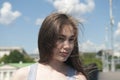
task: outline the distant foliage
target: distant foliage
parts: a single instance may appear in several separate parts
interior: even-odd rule
[[[84,64],[87,65],[91,64],[92,63],[96,63],[100,71],[101,69],[102,71],[102,61],[100,59],[96,58],[96,53],[83,53],[81,57],[83,61]]]
[[[34,62],[34,60],[27,55],[24,55],[17,50],[12,51],[9,55],[4,55],[0,60],[0,62],[9,63],[18,63],[22,61],[23,62]]]
[[[24,56],[24,61],[22,61],[27,63],[28,62],[35,62],[34,59],[28,56]]]
[[[0,57],[0,62],[8,63],[8,59],[9,61],[8,56],[8,55],[5,54],[1,59]]]
[[[20,61],[23,61],[24,59],[24,55],[19,52],[20,51],[15,50],[13,51],[12,51],[8,57],[9,60],[8,63],[16,63]]]

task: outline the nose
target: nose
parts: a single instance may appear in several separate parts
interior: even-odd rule
[[[64,43],[64,49],[69,50],[70,48],[70,44],[68,40],[67,39]]]

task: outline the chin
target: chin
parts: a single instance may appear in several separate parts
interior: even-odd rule
[[[64,62],[69,58],[62,58],[61,61]]]

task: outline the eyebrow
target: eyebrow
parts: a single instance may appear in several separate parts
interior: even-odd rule
[[[60,33],[59,37],[67,37],[65,35],[61,34]],[[69,36],[71,37],[75,37],[75,35],[71,35],[73,36]]]

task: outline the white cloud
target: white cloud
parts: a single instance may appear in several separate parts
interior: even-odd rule
[[[14,11],[13,13],[12,9],[12,5],[8,2],[4,2],[6,3],[3,3],[3,5],[1,9],[0,10],[0,24],[2,24],[6,25],[7,23],[7,25],[11,23],[17,18],[22,15],[21,14],[19,11]]]
[[[114,48],[116,51],[120,51],[120,43],[116,42],[114,46]]]
[[[74,14],[80,16],[82,14],[86,14],[84,13],[90,12],[94,9],[95,5],[93,0],[86,0],[86,3],[81,3],[80,0],[49,0],[57,10],[58,11],[67,13]]]
[[[96,51],[95,45],[90,41],[89,40],[85,42],[80,45],[80,51],[87,52],[91,52]]]
[[[32,52],[35,54],[39,54],[38,48],[37,48]]]
[[[118,22],[117,30],[115,32],[115,37],[114,48],[116,51],[120,51],[120,22]]]
[[[87,41],[81,44],[79,44],[79,47],[80,51],[87,52],[96,52],[102,49],[105,49],[105,45],[104,44],[98,45],[94,43],[89,40],[87,40]]]
[[[86,40],[88,41],[81,43],[83,44],[79,44],[79,50],[83,52],[98,52],[98,51],[106,49],[105,46],[105,44],[98,45],[94,43],[89,40]],[[116,56],[120,56],[120,43],[115,43],[114,48],[114,55]],[[108,47],[108,49],[109,49],[109,48]]]
[[[120,57],[120,51],[116,51],[115,50],[114,55]]]
[[[115,37],[114,48],[115,50],[120,51],[120,22],[118,22],[117,30],[115,32]]]
[[[118,27],[116,31],[115,32],[115,36],[116,38],[120,37],[120,22],[118,22]]]
[[[38,27],[39,26],[42,24],[43,20],[42,18],[38,18],[35,23]]]

